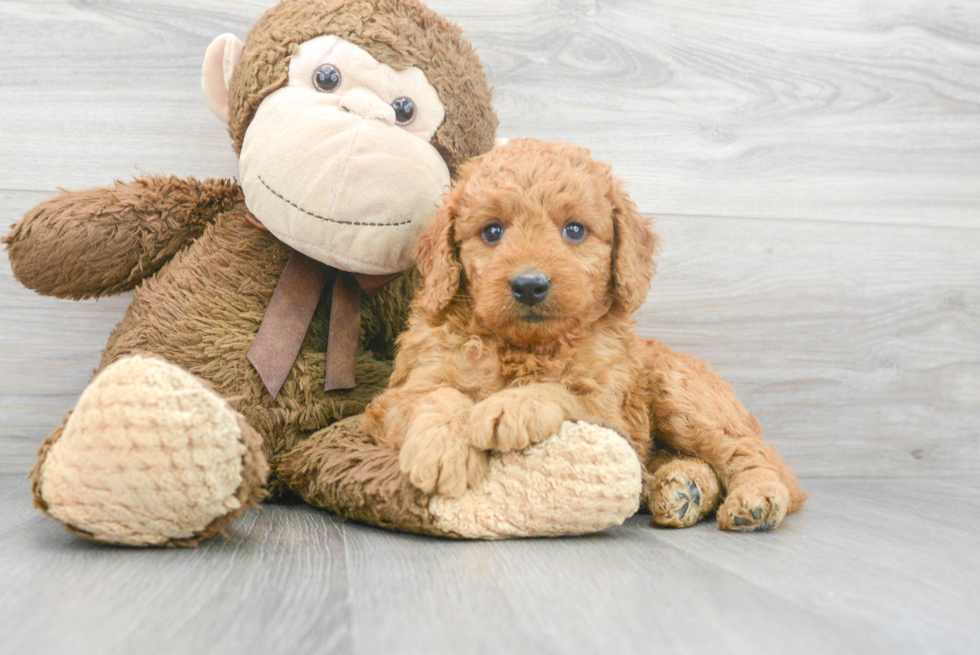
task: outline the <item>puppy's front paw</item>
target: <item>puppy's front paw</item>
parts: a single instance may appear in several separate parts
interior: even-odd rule
[[[768,531],[778,526],[785,516],[790,502],[790,494],[785,485],[778,481],[765,481],[756,483],[740,485],[731,490],[717,512],[717,522],[720,529],[740,531]]]
[[[437,424],[409,431],[399,453],[400,470],[409,476],[411,483],[424,492],[456,497],[462,495],[468,487],[475,487],[485,478],[489,467],[488,454],[469,446],[463,436],[453,431],[449,424]]]
[[[507,451],[523,449],[532,444],[540,442],[558,432],[565,418],[561,406],[534,397],[529,391],[518,388],[500,391],[474,406],[469,420],[469,443],[475,447],[485,450]]]

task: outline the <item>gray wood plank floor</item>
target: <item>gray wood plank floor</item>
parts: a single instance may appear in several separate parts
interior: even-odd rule
[[[305,506],[268,506],[233,523],[228,535],[193,550],[122,549],[82,543],[28,507],[29,490],[23,477],[0,476],[0,595],[1,651],[13,653],[274,653],[764,653],[976,653],[980,647],[980,560],[977,556],[980,486],[913,480],[808,480],[811,503],[772,534],[723,534],[708,521],[686,530],[662,530],[649,526],[649,515],[638,515],[623,526],[586,538],[492,542],[453,542],[392,533],[345,522]]]
[[[429,0],[430,6],[461,24],[487,66],[504,137],[529,136],[584,144],[626,179],[641,210],[656,215],[665,243],[653,292],[639,316],[641,333],[706,359],[730,381],[782,453],[804,477],[812,501],[774,534],[724,535],[707,523],[685,531],[653,530],[641,514],[622,527],[589,538],[495,543],[456,543],[374,531],[304,507],[269,506],[234,523],[228,535],[195,551],[143,551],[100,547],[79,541],[30,508],[25,475],[40,441],[76,402],[130,296],[76,303],[40,297],[19,286],[0,255],[0,653],[389,652],[980,653],[980,528],[980,44],[980,3],[949,0],[744,0]],[[147,172],[231,178],[238,169],[223,125],[204,108],[199,85],[201,57],[212,37],[228,30],[241,36],[273,0],[0,0],[0,232],[57,188],[99,186]]]

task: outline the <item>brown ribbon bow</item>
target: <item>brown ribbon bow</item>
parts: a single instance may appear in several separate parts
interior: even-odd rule
[[[336,269],[294,251],[287,263],[274,292],[255,339],[247,355],[273,398],[277,396],[295,361],[325,287],[332,279],[332,293],[328,337],[325,391],[351,388],[355,386],[354,370],[360,329],[361,291],[372,294],[401,274],[379,275],[354,274]]]

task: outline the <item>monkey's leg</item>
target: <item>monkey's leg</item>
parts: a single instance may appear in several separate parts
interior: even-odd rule
[[[644,474],[644,498],[652,514],[654,523],[659,526],[683,528],[695,525],[717,507],[721,493],[721,486],[713,469],[703,460],[658,450],[648,462]]]
[[[319,431],[276,460],[277,475],[309,503],[354,520],[392,529],[451,537],[491,539],[515,537],[572,535],[594,532],[621,523],[637,510],[641,489],[640,465],[634,451],[617,432],[583,422],[563,424],[558,434],[521,451],[492,454],[488,476],[481,484],[456,498],[421,493],[399,469],[399,451],[379,444],[359,428],[360,416],[352,416]]]
[[[240,187],[232,180],[200,180],[163,176],[147,176],[125,183],[119,182],[113,187],[64,192],[32,208],[3,238],[15,277],[24,285],[42,294],[74,299],[81,299],[119,293],[135,287],[141,280],[157,271],[182,248],[201,234],[216,215],[242,201]]]
[[[95,541],[136,546],[193,546],[221,531],[232,518],[259,504],[268,472],[260,436],[210,386],[175,365],[158,358],[132,354],[104,368],[83,392],[73,413],[43,443],[31,475],[35,505],[73,533]]]
[[[757,420],[745,410],[730,387],[704,363],[693,357],[673,352],[658,342],[645,343],[645,360],[652,376],[653,400],[650,414],[658,437],[679,451],[703,459],[714,469],[725,493],[725,499],[717,513],[718,526],[723,529],[750,531],[771,529],[777,526],[787,514],[801,507],[806,498],[790,468],[761,438],[761,428]]]

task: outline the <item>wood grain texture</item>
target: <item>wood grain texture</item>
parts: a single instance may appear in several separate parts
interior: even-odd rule
[[[493,3],[433,2],[462,23],[479,49],[495,84],[502,134],[570,141],[589,147],[631,181],[639,206],[655,213],[980,226],[980,67],[980,5],[952,0],[880,2],[843,0],[808,0],[797,2],[690,0],[559,0],[554,2],[507,0]]]
[[[143,550],[103,547],[80,541],[28,507],[29,491],[22,477],[0,476],[0,614],[3,618],[3,647],[7,652],[70,653],[311,653],[652,653],[968,653],[980,648],[974,616],[980,611],[980,570],[975,555],[980,486],[911,480],[805,480],[812,501],[775,532],[750,535],[722,533],[709,523],[678,531],[652,528],[647,514],[635,517],[623,526],[586,538],[492,542],[456,542],[390,533],[346,522],[304,506],[264,508],[232,523],[227,541],[219,538],[195,550]]]
[[[488,68],[504,135],[562,139],[588,145],[628,180],[642,211],[660,214],[665,246],[651,299],[640,314],[641,332],[712,362],[762,420],[768,437],[803,475],[815,476],[975,476],[980,468],[980,156],[980,5],[910,0],[891,2],[794,2],[510,0],[495,3],[431,0],[432,7],[462,24]],[[234,176],[236,167],[224,126],[204,108],[198,83],[202,53],[213,36],[227,30],[241,35],[272,0],[159,0],[148,4],[108,0],[84,4],[56,1],[0,3],[0,230],[58,187],[98,186],[145,171],[204,176]],[[0,257],[0,471],[25,472],[42,437],[59,424],[92,374],[107,336],[130,302],[127,295],[77,304],[36,296],[13,281],[6,257]]]
[[[4,477],[5,503],[18,507],[17,528],[0,531],[0,576],[4,587],[0,594],[0,605],[4,610],[2,648],[5,652],[46,653],[199,653],[350,652],[350,621],[343,535],[336,519],[309,511],[292,512],[282,507],[251,514],[235,524],[231,540],[219,539],[200,549],[135,549],[103,547],[73,537],[29,507],[29,493],[21,478]]]
[[[745,405],[758,415],[767,437],[806,476],[951,476],[976,478],[980,469],[980,231],[955,228],[666,216],[659,222],[666,244],[651,296],[639,313],[640,333],[709,361],[734,387]]]
[[[980,219],[980,81],[980,6],[948,0],[883,2],[827,0],[787,3],[668,0],[505,0],[493,3],[433,0],[430,6],[459,22],[477,47],[494,83],[502,134],[573,141],[588,146],[631,181],[642,208],[657,213],[847,220],[977,226]],[[3,2],[0,11],[5,30],[0,123],[0,159],[8,164],[2,188],[47,190],[55,185],[88,186],[140,170],[232,176],[236,169],[222,125],[205,110],[198,87],[201,58],[210,39],[223,30],[243,34],[270,1],[165,1],[141,4],[110,0],[80,7],[66,2]],[[29,158],[31,166],[11,165]]]

